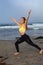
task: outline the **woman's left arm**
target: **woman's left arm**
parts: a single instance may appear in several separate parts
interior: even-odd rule
[[[31,9],[27,12],[29,13],[27,14],[25,23],[27,24],[29,17],[30,17]]]

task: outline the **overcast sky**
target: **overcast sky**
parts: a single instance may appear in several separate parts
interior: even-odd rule
[[[43,0],[0,0],[0,24],[5,23],[13,23],[10,19],[11,17],[15,17],[19,22],[20,17],[24,16],[25,17],[26,17],[28,10],[29,9],[33,10],[32,11],[30,16],[29,23],[36,22],[43,22]]]

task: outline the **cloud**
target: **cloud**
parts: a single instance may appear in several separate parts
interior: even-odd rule
[[[0,16],[1,19],[4,18],[6,19],[6,21],[9,21],[9,20],[7,20],[10,16],[15,16],[17,19],[22,16],[26,16],[28,9],[32,9],[32,13],[31,13],[31,20],[30,20],[31,22],[37,20],[38,21],[40,20],[41,21],[42,20],[43,21],[43,0],[7,0],[7,1],[5,0],[3,1],[3,0],[0,0],[0,13],[1,15]],[[5,21],[5,20],[4,21]]]

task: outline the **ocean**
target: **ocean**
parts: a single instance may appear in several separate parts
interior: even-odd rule
[[[0,26],[0,40],[15,40],[16,37],[20,37],[20,32],[19,34],[18,27],[16,26]],[[42,25],[38,25],[38,23],[35,28],[35,24],[33,25],[27,25],[29,26],[29,30],[27,30],[26,34],[27,34],[32,37],[34,37],[43,36],[43,26]]]

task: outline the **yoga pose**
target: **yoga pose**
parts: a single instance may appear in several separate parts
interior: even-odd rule
[[[17,52],[13,54],[18,55],[19,53],[19,44],[25,41],[30,45],[38,49],[40,54],[42,54],[43,50],[37,45],[32,42],[30,38],[26,33],[26,31],[28,28],[27,29],[27,24],[31,11],[30,9],[28,12],[28,16],[27,14],[26,19],[25,17],[21,17],[20,20],[20,22],[18,22],[15,18],[11,18],[13,22],[14,21],[19,27],[19,31],[21,36],[16,42],[15,45]]]

